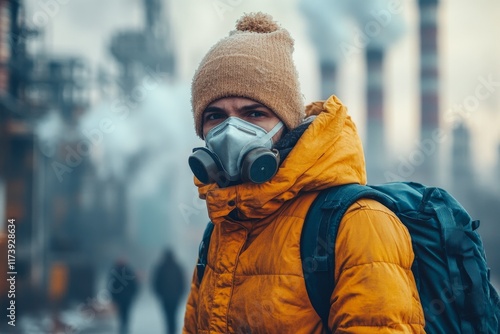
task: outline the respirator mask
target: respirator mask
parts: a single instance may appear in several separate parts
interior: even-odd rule
[[[205,184],[216,182],[220,187],[224,187],[241,182],[263,183],[272,178],[277,172],[279,165],[279,152],[273,148],[272,137],[284,126],[280,120],[269,132],[256,125],[236,117],[230,117],[209,131],[205,139],[206,147],[195,148],[188,160],[191,170],[200,181]]]

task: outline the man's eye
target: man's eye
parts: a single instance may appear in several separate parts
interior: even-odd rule
[[[248,113],[248,116],[251,117],[260,117],[264,116],[264,113],[263,113],[259,111],[252,111]]]
[[[211,113],[205,116],[205,121],[208,121],[215,120],[223,118],[223,115],[218,113]]]

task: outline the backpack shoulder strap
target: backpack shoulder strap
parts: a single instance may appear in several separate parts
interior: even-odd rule
[[[214,228],[214,225],[210,220],[207,225],[203,235],[202,240],[199,246],[199,252],[198,256],[197,269],[198,283],[200,284],[204,275],[205,268],[207,264],[208,252],[210,241],[211,236]]]
[[[370,198],[378,200],[384,204],[389,199],[383,194],[367,186],[356,184],[348,184],[330,188],[322,191],[311,205],[305,220],[301,237],[301,255],[303,271],[308,295],[312,305],[321,318],[325,328],[328,328],[328,319],[330,308],[330,297],[333,292],[335,284],[334,280],[335,260],[335,243],[340,223],[345,213],[351,205],[361,198]]]

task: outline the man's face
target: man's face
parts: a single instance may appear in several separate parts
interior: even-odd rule
[[[268,132],[281,120],[269,108],[257,102],[247,98],[237,97],[228,97],[214,101],[205,109],[202,117],[203,127],[203,136],[206,137],[208,133],[212,128],[226,120],[229,117],[236,117],[261,127]],[[276,143],[276,141],[280,139],[285,127],[282,127],[273,137],[273,142]]]

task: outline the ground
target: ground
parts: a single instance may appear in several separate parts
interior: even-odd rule
[[[38,316],[34,316],[26,317],[20,320],[15,328],[9,328],[7,333],[18,334],[106,334],[111,334],[118,333],[118,322],[114,310],[108,306],[90,320],[75,308],[62,312],[61,315],[62,322],[72,327],[61,325],[58,331],[53,331],[54,325],[49,314],[42,314]],[[155,297],[149,289],[142,289],[131,311],[130,328],[129,334],[160,334],[165,333],[164,325],[160,305]],[[179,321],[178,325],[180,334],[184,307],[178,314]]]

